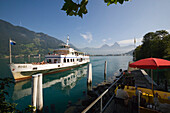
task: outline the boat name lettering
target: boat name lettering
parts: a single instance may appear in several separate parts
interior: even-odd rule
[[[19,65],[18,68],[27,68],[27,65]]]

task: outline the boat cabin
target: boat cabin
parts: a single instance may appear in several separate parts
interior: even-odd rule
[[[48,63],[75,63],[84,61],[89,60],[89,58],[84,52],[80,52],[75,50],[72,48],[64,48],[60,49],[57,49],[53,51],[53,54],[49,54],[45,56],[45,62]]]

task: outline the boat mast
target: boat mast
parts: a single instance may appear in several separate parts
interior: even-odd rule
[[[9,39],[9,45],[10,57],[10,65],[12,63],[12,59],[11,50],[11,42],[10,44],[11,39]]]

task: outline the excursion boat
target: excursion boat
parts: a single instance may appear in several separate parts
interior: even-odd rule
[[[10,61],[10,68],[12,73],[15,80],[16,81],[24,80],[32,77],[30,76],[37,73],[43,73],[43,75],[48,74],[65,71],[79,66],[90,62],[89,56],[87,55],[83,52],[78,51],[70,47],[68,43],[69,42],[69,38],[68,36],[66,45],[62,46],[64,47],[59,49],[54,50],[52,54],[45,55],[45,61],[43,61],[40,63],[31,63],[19,64],[11,63]],[[10,59],[11,57],[11,50],[10,52]],[[11,59],[10,60],[11,62]]]

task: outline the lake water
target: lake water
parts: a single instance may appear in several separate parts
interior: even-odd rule
[[[43,76],[43,93],[44,107],[48,106],[49,109],[52,104],[55,105],[55,110],[59,113],[63,113],[66,109],[69,101],[73,104],[74,104],[80,99],[84,98],[85,96],[86,95],[82,92],[87,90],[87,65],[82,66],[68,71]],[[132,56],[100,56],[96,57],[90,57],[92,68],[93,73],[92,84],[94,86],[103,81],[104,81],[104,62],[107,61],[107,79],[108,79],[116,74],[120,68],[123,69],[127,69],[128,63],[128,62],[132,60]],[[10,85],[12,86],[8,89],[10,96],[7,101],[13,102],[18,104],[16,108],[22,109],[26,107],[27,105],[31,105],[31,80],[27,80],[25,81],[19,82],[14,85]],[[12,77],[12,74],[8,66],[9,60],[7,59],[0,59],[0,78],[8,77]],[[15,63],[24,62],[34,62],[39,59],[33,59],[16,58],[18,59],[13,59]]]

